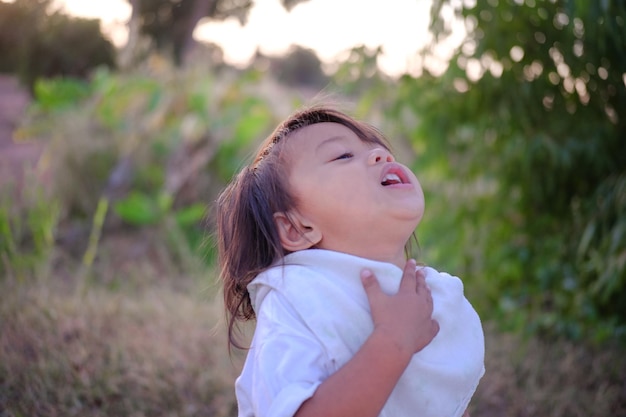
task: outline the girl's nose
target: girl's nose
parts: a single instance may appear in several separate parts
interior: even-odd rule
[[[371,164],[376,164],[382,162],[394,162],[395,158],[393,156],[390,152],[383,148],[378,147],[371,150],[367,161]]]

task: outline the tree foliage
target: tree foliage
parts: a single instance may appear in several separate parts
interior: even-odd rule
[[[22,48],[17,47],[27,41],[33,36],[33,28],[41,26],[41,21],[45,15],[42,11],[49,7],[50,0],[19,0],[14,3],[8,3],[0,2],[0,57],[0,71],[5,72],[13,72],[18,68],[21,57]]]
[[[456,21],[464,25],[468,36],[455,53],[445,73],[438,79],[427,74],[417,80],[407,76],[400,80],[394,105],[387,110],[388,116],[406,126],[403,133],[413,139],[415,151],[426,156],[418,160],[417,170],[426,176],[427,190],[435,194],[437,217],[425,233],[453,247],[465,247],[465,257],[456,262],[461,271],[482,281],[481,289],[487,301],[482,308],[486,315],[497,311],[534,330],[578,336],[585,334],[600,339],[626,331],[626,1],[589,2],[552,0],[494,0],[457,3],[449,0],[435,0],[432,9],[432,29],[438,42],[446,39]],[[441,251],[433,255],[443,261],[449,255]],[[454,182],[441,183],[438,178],[453,178]]]
[[[320,90],[324,88],[328,83],[330,79],[324,72],[322,68],[322,63],[316,53],[310,49],[297,46],[292,46],[283,56],[266,56],[259,52],[255,55],[253,65],[266,70],[278,81],[288,86],[296,88],[302,87]]]
[[[85,78],[93,68],[102,65],[115,67],[115,51],[111,42],[102,35],[99,20],[71,17],[58,11],[51,10],[52,0],[17,0],[12,3],[0,2],[0,71],[18,73],[23,83],[32,88],[39,77],[69,76]]]

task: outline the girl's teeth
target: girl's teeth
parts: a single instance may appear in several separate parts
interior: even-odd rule
[[[396,174],[388,174],[386,175],[385,175],[382,182],[380,183],[383,185],[388,185],[392,183],[402,183],[402,181],[398,175]]]

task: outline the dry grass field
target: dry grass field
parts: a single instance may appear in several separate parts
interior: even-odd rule
[[[103,259],[88,273],[67,272],[59,258],[35,276],[27,279],[9,275],[0,280],[0,417],[104,416],[236,416],[233,383],[242,362],[242,352],[228,353],[218,290],[211,269],[184,274],[166,267],[155,248],[133,253],[127,238],[110,240],[102,248]],[[626,358],[619,347],[604,346],[595,348],[567,341],[524,340],[516,335],[499,333],[486,319],[485,324],[487,339],[486,373],[470,409],[473,416],[550,417],[626,416]]]

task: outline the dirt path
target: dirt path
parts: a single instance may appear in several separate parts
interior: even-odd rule
[[[37,142],[15,142],[13,135],[30,102],[29,94],[19,83],[15,77],[0,74],[0,188],[11,183],[16,184],[20,188],[24,182],[24,173],[36,166],[43,149],[42,144]]]

